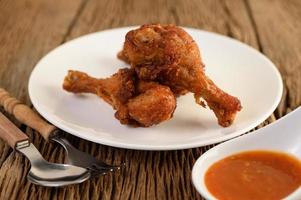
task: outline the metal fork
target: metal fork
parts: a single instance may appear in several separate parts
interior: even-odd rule
[[[32,128],[41,134],[46,141],[54,141],[62,145],[67,153],[67,157],[66,155],[67,162],[73,165],[85,168],[92,170],[94,175],[100,175],[117,170],[121,169],[126,164],[122,164],[117,166],[109,165],[103,162],[98,160],[89,154],[79,150],[74,147],[63,135],[61,130],[45,121],[35,112],[31,108],[24,104],[23,104],[15,98],[10,96],[8,92],[2,88],[0,88],[0,103],[4,108],[4,110],[13,115],[18,120],[22,123]]]
[[[63,146],[67,153],[67,157],[68,161],[67,162],[73,165],[74,165],[87,168],[91,170],[105,171],[107,170],[112,171],[119,170],[123,165],[124,167],[124,163],[120,165],[116,166],[109,165],[103,162],[98,160],[94,157],[89,154],[86,153],[77,149],[64,137],[59,132],[59,130],[56,130],[54,134],[50,139],[54,141],[55,141]]]

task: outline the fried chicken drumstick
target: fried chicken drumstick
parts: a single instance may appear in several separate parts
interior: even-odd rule
[[[109,78],[102,79],[98,79],[91,77],[87,74],[82,72],[70,70],[64,80],[63,87],[67,91],[75,93],[92,93],[97,95],[112,106],[116,110],[115,117],[123,124],[128,124],[138,126],[143,126],[147,127],[161,122],[171,118],[176,107],[176,100],[174,95],[171,90],[167,87],[154,82],[147,82],[136,80],[135,73],[132,69],[121,69]]]
[[[177,95],[185,94],[188,91],[194,93],[195,99],[198,104],[205,106],[204,102],[200,98],[204,99],[209,107],[214,111],[220,125],[226,127],[232,124],[237,112],[241,110],[241,105],[238,99],[228,94],[219,88],[205,75],[204,68],[198,47],[190,35],[180,28],[173,25],[144,25],[139,28],[131,31],[126,34],[123,50],[118,55],[119,58],[129,63],[136,72],[139,79],[149,81],[155,81],[170,87],[173,92]]]

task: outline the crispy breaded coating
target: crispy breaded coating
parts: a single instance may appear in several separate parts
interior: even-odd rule
[[[127,104],[128,109],[129,111],[129,115],[134,119],[145,126],[150,126],[156,124],[158,124],[163,121],[169,120],[173,115],[173,113],[176,107],[176,99],[169,87],[161,85],[157,83],[153,82],[149,82],[139,81],[138,86],[138,91],[139,95],[130,99]]]
[[[166,86],[163,86],[157,83],[147,83],[143,81],[136,80],[135,73],[133,69],[121,69],[109,78],[102,79],[98,79],[91,77],[87,74],[82,72],[70,70],[65,78],[63,85],[63,88],[67,91],[75,93],[92,93],[97,95],[111,105],[116,110],[115,117],[123,124],[127,124],[137,126],[142,126],[146,127],[154,125],[167,120],[171,118],[176,107],[176,100],[174,95],[170,89]]]
[[[195,99],[197,103],[203,106],[205,105],[202,99],[206,102],[210,109],[214,111],[220,125],[226,127],[232,124],[238,111],[242,110],[239,99],[225,92],[216,86],[210,78],[205,75],[204,69],[204,65],[201,58],[199,49],[197,45],[190,35],[181,28],[173,25],[163,25],[156,24],[152,25],[144,25],[137,29],[127,32],[123,49],[118,55],[119,58],[129,63],[136,73],[140,80],[151,81],[155,81],[161,84],[169,86],[176,96],[184,94],[188,91],[194,93]]]

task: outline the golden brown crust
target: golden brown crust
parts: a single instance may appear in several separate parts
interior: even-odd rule
[[[176,106],[176,101],[173,93],[167,86],[163,86],[157,83],[151,82],[137,81],[133,70],[124,68],[120,70],[109,78],[103,79],[98,79],[91,77],[87,74],[82,72],[70,70],[65,78],[63,85],[63,88],[67,91],[75,93],[92,93],[97,95],[110,104],[111,104],[116,111],[115,116],[122,124],[127,124],[137,126],[142,126],[147,127],[167,120],[171,118]]]
[[[233,121],[237,112],[242,108],[239,100],[220,89],[205,75],[204,68],[198,47],[190,35],[186,33],[183,29],[173,25],[165,25],[154,24],[150,25],[144,25],[137,29],[127,32],[123,50],[120,54],[126,62],[128,62],[135,71],[140,80],[155,81],[165,85],[169,86],[176,96],[184,94],[188,91],[194,93],[196,97],[201,97],[206,101],[208,106],[214,111],[220,125],[225,126],[229,126]],[[196,102],[200,102],[197,98]]]
[[[98,83],[98,80],[93,78],[91,78],[85,73],[73,70],[69,70],[67,75],[65,77],[63,84],[63,89],[65,89],[67,91],[75,93],[84,93],[82,92],[89,93],[94,93],[95,91],[95,87]]]
[[[171,90],[167,86],[163,86],[153,82],[145,82],[141,81],[138,85],[138,90],[140,94],[135,97],[130,99],[127,105],[129,110],[129,115],[134,119],[141,124],[146,127],[151,126],[170,119],[173,115],[173,113],[176,107],[176,99]]]
[[[69,70],[67,75],[64,80],[63,84],[63,88],[67,91],[75,93],[91,93],[96,94],[104,99],[108,103],[112,105],[116,110],[121,105],[127,102],[129,98],[133,97],[135,93],[135,79],[133,70],[129,69],[120,69],[117,73],[113,74],[110,78],[102,79],[98,79],[91,77],[87,74],[82,72],[73,70]]]
[[[241,108],[240,100],[228,94],[216,86],[204,73],[204,68],[198,47],[190,35],[186,33],[183,29],[173,25],[164,25],[154,24],[152,25],[143,25],[138,29],[128,32],[126,36],[123,50],[118,53],[118,58],[130,64],[132,69],[122,69],[110,77],[105,79],[96,79],[88,76],[87,74],[75,71],[70,71],[66,77],[63,86],[65,90],[76,93],[83,92],[87,92],[96,94],[112,105],[116,111],[115,116],[123,124],[127,124],[143,126],[150,126],[161,122],[171,118],[176,107],[176,101],[175,96],[186,94],[188,91],[194,93],[196,103],[201,104],[204,108],[207,104],[214,112],[220,125],[225,126],[229,126],[235,118],[236,114]]]

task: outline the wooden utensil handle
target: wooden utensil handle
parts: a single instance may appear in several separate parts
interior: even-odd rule
[[[17,143],[23,141],[29,140],[27,135],[26,135],[21,131],[9,120],[1,113],[0,114],[0,137],[4,140],[13,148],[15,148]]]
[[[43,137],[47,141],[52,132],[53,133],[55,129],[57,129],[55,126],[51,125],[44,120],[35,112],[28,106],[24,104],[23,104],[18,100],[15,98],[10,96],[8,92],[2,88],[0,88],[0,105],[2,105],[7,112],[13,115],[18,120],[22,123],[34,129],[40,133]]]

